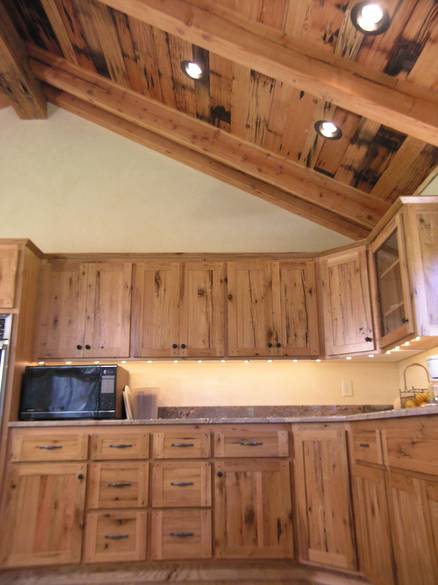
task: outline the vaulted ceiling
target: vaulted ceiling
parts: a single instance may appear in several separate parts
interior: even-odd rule
[[[365,236],[398,196],[415,194],[435,173],[438,163],[438,7],[436,0],[385,0],[391,24],[382,35],[364,35],[353,26],[350,13],[357,0],[4,0],[8,13],[0,8],[0,84],[22,118],[44,117],[44,99],[280,206],[356,239]],[[325,140],[315,130],[316,120],[333,120],[343,131],[341,140]],[[190,79],[180,68],[183,60],[198,62],[208,74],[198,81]]]

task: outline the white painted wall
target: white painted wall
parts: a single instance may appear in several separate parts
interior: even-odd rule
[[[200,252],[317,251],[348,243],[347,238],[276,207],[244,192],[143,147],[62,110],[51,109],[49,120],[20,122],[11,107],[0,111],[0,237],[29,237],[45,252]]]

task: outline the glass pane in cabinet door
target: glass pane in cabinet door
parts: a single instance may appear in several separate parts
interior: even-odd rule
[[[381,334],[384,336],[396,330],[406,322],[405,306],[403,300],[403,293],[401,277],[400,262],[397,235],[397,231],[394,231],[391,235],[376,252],[376,261],[377,279],[381,313],[380,316]]]

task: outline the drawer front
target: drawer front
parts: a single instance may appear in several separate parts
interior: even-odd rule
[[[159,560],[200,559],[211,558],[212,554],[211,535],[211,510],[153,510],[152,515],[152,531],[151,552],[153,560]]]
[[[380,431],[379,430],[355,428],[354,425],[351,432],[351,454],[353,462],[358,463],[362,462],[383,465],[383,455]]]
[[[89,563],[98,562],[131,561],[145,560],[146,554],[146,511],[112,511],[110,512],[91,512],[87,514],[85,538],[84,560]]]
[[[152,475],[152,506],[158,508],[167,508],[207,507],[211,506],[211,464],[204,462],[164,462],[154,464]]]
[[[210,456],[210,435],[208,432],[190,431],[182,431],[178,432],[170,431],[169,432],[157,433],[153,433],[153,457],[159,459],[165,459],[200,458],[206,458]]]
[[[214,441],[215,457],[287,457],[289,454],[288,431],[272,431],[235,429],[228,431],[219,431],[214,433]]]
[[[384,458],[385,464],[391,468],[408,470],[438,476],[438,459],[437,455],[438,437],[438,427],[436,417],[428,417],[424,416],[415,419],[388,421],[383,426],[382,435]]]
[[[148,463],[127,462],[125,463],[108,463],[94,463],[90,465],[88,492],[88,508],[94,509],[99,508],[130,508],[143,507],[147,506],[148,484]]]
[[[118,460],[141,459],[147,459],[149,456],[149,434],[142,432],[118,432],[113,434],[94,434],[91,438],[91,458],[95,460]]]
[[[88,453],[88,435],[84,433],[41,432],[37,431],[26,431],[13,434],[12,443],[12,450],[11,457],[12,461],[21,462],[74,461],[78,461],[87,459]]]

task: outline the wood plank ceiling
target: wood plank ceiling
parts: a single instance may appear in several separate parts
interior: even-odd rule
[[[179,35],[169,33],[175,26],[164,15],[162,29],[147,23],[149,0],[100,1],[94,0],[6,0],[6,5],[31,55],[34,74],[44,82],[49,100],[113,130],[239,186],[256,195],[357,239],[364,236],[398,196],[414,194],[438,166],[438,147],[360,114],[353,106],[347,110],[296,85],[248,67],[238,58],[231,60],[205,48],[212,46],[207,39],[204,48],[190,42],[182,29]],[[438,102],[438,5],[435,0],[385,0],[392,22],[385,34],[375,36],[361,34],[351,23],[350,12],[355,0],[224,0],[191,0],[191,4],[207,10],[213,5],[228,17],[254,27],[260,34],[293,41],[304,53],[308,48],[349,70],[359,67],[392,88],[406,87],[435,107]],[[314,130],[315,121],[330,118],[343,129],[341,140],[324,140]],[[192,80],[182,72],[181,60],[194,60],[204,67],[208,74],[199,81]],[[169,6],[169,13],[190,1],[164,0],[160,4]],[[110,6],[123,7],[123,12]]]

